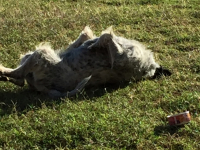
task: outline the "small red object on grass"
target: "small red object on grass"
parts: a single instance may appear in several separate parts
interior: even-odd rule
[[[189,111],[185,111],[187,112],[183,112],[178,114],[167,116],[169,125],[173,126],[174,125],[180,125],[185,124],[189,122],[190,122],[191,118],[190,113],[189,115]]]

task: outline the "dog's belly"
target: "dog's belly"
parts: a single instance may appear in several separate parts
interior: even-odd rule
[[[91,79],[89,81],[86,85],[86,87],[98,86],[100,85],[114,83],[116,84],[125,81],[125,79],[123,75],[116,72],[110,69],[96,69],[92,71],[90,70],[83,70],[75,72],[68,74],[67,73],[59,74],[59,76],[55,76],[58,74],[50,73],[49,74],[47,78],[43,78],[37,81],[38,82],[50,90],[56,90],[61,92],[65,92],[73,90],[83,79],[91,75],[92,75]]]

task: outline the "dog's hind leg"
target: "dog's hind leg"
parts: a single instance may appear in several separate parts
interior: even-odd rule
[[[7,68],[3,66],[0,66],[0,76],[5,76],[10,77],[16,79],[23,79],[27,76],[26,75],[33,72],[34,73],[35,73],[39,78],[45,75],[43,74],[45,70],[48,70],[48,67],[44,67],[48,65],[53,65],[57,63],[61,60],[57,54],[50,48],[50,46],[43,44],[45,45],[40,45],[35,52],[26,59],[25,62],[15,69]]]
[[[24,79],[19,79],[9,78],[4,76],[0,76],[0,81],[7,81],[19,86],[22,86],[20,87],[24,86]]]
[[[0,77],[0,81],[7,81],[12,83],[18,86],[22,86],[20,87],[24,86],[25,83],[24,78],[18,79],[10,78],[6,77],[2,77],[1,79]],[[33,89],[34,86],[33,85],[34,82],[33,75],[32,73],[28,73],[25,78],[29,86],[29,87]],[[26,53],[27,54],[21,56],[20,65],[22,65],[33,53],[34,52],[30,52]]]
[[[0,74],[4,76],[10,77],[16,79],[24,79],[24,78],[30,71],[31,73],[33,68],[36,64],[37,66],[37,60],[34,64],[33,58],[30,56],[23,64],[15,69],[7,68],[3,66],[0,66]]]

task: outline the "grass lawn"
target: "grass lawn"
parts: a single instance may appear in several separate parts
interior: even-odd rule
[[[66,48],[70,42],[76,39],[86,24],[89,25],[96,35],[100,35],[101,31],[112,25],[116,34],[127,38],[139,40],[154,52],[156,61],[173,72],[172,76],[154,80],[144,80],[137,83],[131,82],[128,86],[122,87],[101,87],[83,92],[74,98],[53,100],[44,95],[29,90],[26,86],[21,88],[6,82],[0,82],[0,149],[68,149],[87,150],[101,149],[106,150],[111,149],[115,150],[119,149],[158,150],[162,149],[181,150],[200,150],[200,37],[200,0],[102,0],[36,0],[32,1],[24,0],[0,0],[0,63],[7,67],[15,68],[18,64],[20,55],[30,50],[34,50],[35,46],[44,41],[50,42],[55,49]],[[193,120],[188,124],[178,127],[169,127],[165,116],[181,112],[189,110]]]

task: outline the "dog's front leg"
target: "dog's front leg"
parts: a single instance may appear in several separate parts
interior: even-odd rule
[[[92,31],[87,25],[82,32],[80,34],[77,40],[76,40],[71,44],[69,46],[67,49],[68,50],[72,50],[70,49],[77,48],[78,47],[86,41],[90,39],[92,39],[96,36],[94,36]]]
[[[55,98],[70,97],[71,97],[81,92],[86,85],[89,81],[91,79],[92,75],[89,76],[85,78],[80,82],[78,84],[75,88],[75,89],[69,92],[66,92],[62,93],[56,90],[46,90],[46,91],[50,97]]]

